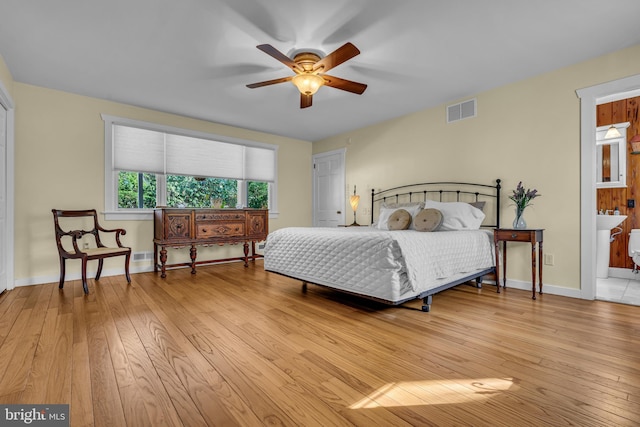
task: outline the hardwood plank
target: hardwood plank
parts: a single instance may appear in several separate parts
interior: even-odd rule
[[[0,371],[2,375],[0,382],[0,394],[14,393],[25,389],[38,343],[40,339],[43,325],[52,290],[52,285],[44,285],[30,294],[4,343],[0,349]]]
[[[125,417],[114,369],[109,349],[105,330],[102,324],[102,317],[98,308],[96,311],[86,313],[88,351],[89,355],[91,390],[95,426],[103,426],[126,425]]]
[[[140,303],[139,299],[130,299],[125,291],[126,298],[122,298],[122,293],[118,292],[123,289],[112,282],[113,287],[105,288],[104,293],[108,302],[109,308],[114,319],[126,356],[126,360],[129,365],[130,371],[135,383],[135,387],[130,387],[138,392],[143,402],[148,419],[148,425],[177,426],[182,425],[179,415],[175,409],[168,394],[153,365],[127,314],[123,304]],[[127,419],[131,418],[130,414]]]
[[[84,296],[83,291],[79,295],[74,288],[83,288],[78,282],[70,286],[65,286],[64,294],[69,293],[73,300],[73,329],[71,389],[70,410],[70,420],[72,425],[77,426],[93,426],[94,422],[91,366],[90,362],[86,322],[85,308],[88,298]]]
[[[8,327],[0,347],[0,400],[4,403],[70,403],[72,426],[121,425],[477,425],[482,426],[637,425],[640,408],[640,307],[574,299],[545,294],[533,302],[528,292],[512,289],[497,295],[494,288],[462,285],[436,295],[431,313],[421,313],[419,300],[395,308],[312,285],[303,293],[299,281],[264,272],[260,260],[246,268],[236,263],[199,267],[196,276],[187,269],[172,270],[165,281],[153,273],[134,274],[130,286],[122,275],[89,281],[90,294],[85,296],[79,281],[69,281],[61,292],[55,283],[14,290],[0,297],[0,324]]]
[[[206,383],[200,392],[192,395],[195,402],[207,408],[206,414],[202,414],[211,422],[220,423],[240,422],[250,424],[258,421],[247,402],[243,401],[220,374],[201,352],[191,351],[185,355],[189,360],[189,365],[194,365],[194,373],[183,373],[187,375],[202,376]],[[167,332],[177,340],[177,345],[185,349],[201,349],[204,341],[201,337],[201,332],[194,327],[189,320],[185,311],[179,309],[180,305],[170,304],[162,308],[150,299],[147,303],[157,314],[160,322],[167,327]],[[194,379],[190,379],[189,383],[193,388]],[[206,405],[202,405],[202,400],[207,401]],[[209,346],[204,348],[209,351]]]

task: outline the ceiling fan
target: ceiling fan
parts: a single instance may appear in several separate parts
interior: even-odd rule
[[[287,56],[269,44],[258,45],[257,48],[289,67],[296,75],[287,77],[255,83],[246,85],[250,89],[291,81],[297,87],[301,94],[300,108],[306,108],[312,106],[312,98],[319,88],[324,85],[361,95],[368,85],[335,77],[325,74],[329,70],[358,55],[360,51],[351,43],[346,43],[335,51],[323,57],[318,53],[311,51],[302,51],[296,52],[292,59]]]

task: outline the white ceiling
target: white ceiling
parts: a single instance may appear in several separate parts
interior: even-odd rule
[[[277,0],[0,0],[0,52],[16,81],[305,140],[314,141],[444,103],[469,97],[486,90],[640,43],[640,0]],[[368,84],[366,92],[360,96],[328,87],[320,88],[311,108],[300,110],[298,92],[290,82],[249,90],[245,84],[291,75],[292,71],[255,47],[267,42],[286,54],[295,49],[308,48],[329,53],[348,41],[356,45],[362,54],[331,70],[332,75]]]

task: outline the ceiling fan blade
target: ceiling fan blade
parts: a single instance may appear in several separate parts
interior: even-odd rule
[[[268,44],[257,45],[258,49],[271,56],[284,64],[295,72],[298,73],[303,71],[293,60],[272,46]]]
[[[301,94],[300,106],[301,110],[303,108],[307,108],[312,106],[312,95],[309,95]]]
[[[285,82],[289,81],[294,77],[293,76],[287,77],[271,80],[245,85],[249,88],[256,88],[271,85]]]
[[[335,77],[324,74],[322,76],[325,81],[325,85],[328,86],[339,89],[354,93],[361,95],[366,89],[368,85],[360,83]]]
[[[360,53],[359,49],[351,43],[348,42],[342,46],[326,56],[319,61],[315,63],[313,67],[313,71],[319,71],[323,73],[335,67],[356,56]]]

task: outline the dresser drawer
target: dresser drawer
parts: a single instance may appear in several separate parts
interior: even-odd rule
[[[245,222],[224,222],[226,223],[201,221],[196,224],[196,238],[201,239],[220,237],[241,237],[245,236]]]
[[[202,222],[213,221],[244,221],[245,217],[245,212],[241,211],[222,212],[218,211],[219,212],[215,212],[195,213],[195,219],[196,223]]]
[[[190,236],[190,214],[168,214],[166,217],[166,224],[167,228],[166,233],[166,238],[170,240],[177,239],[188,239]]]

